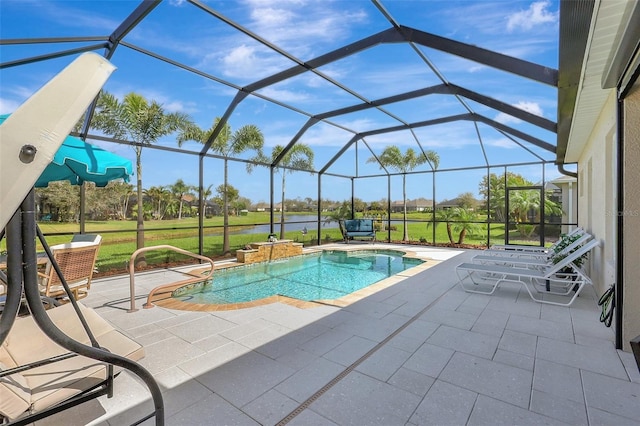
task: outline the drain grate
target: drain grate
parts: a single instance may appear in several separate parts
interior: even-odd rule
[[[372,355],[378,350],[385,345],[394,337],[414,322],[440,300],[446,293],[445,292],[402,325],[361,357],[336,376],[291,412],[279,422],[275,426],[284,426],[292,420],[336,384],[339,382],[358,366]]]

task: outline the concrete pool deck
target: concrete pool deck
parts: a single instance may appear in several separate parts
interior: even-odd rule
[[[454,266],[470,259],[477,251],[366,243],[352,248],[387,248],[415,251],[417,256],[437,260],[433,265],[343,306],[321,305],[303,309],[279,302],[243,309],[209,312],[193,312],[157,307],[129,313],[129,276],[111,277],[95,281],[83,303],[96,309],[98,313],[144,346],[147,355],[139,362],[153,374],[163,390],[166,425],[272,425],[276,424],[309,425],[436,425],[529,424],[640,425],[640,375],[632,354],[614,349],[614,332],[600,323],[595,294],[589,286],[570,308],[537,304],[518,286],[504,286],[492,296],[465,293],[458,285]],[[92,401],[37,424],[78,424],[115,425],[130,424],[153,410],[146,386],[126,371],[116,379],[114,397]],[[171,280],[172,271],[139,273],[135,290],[140,298],[158,284]]]

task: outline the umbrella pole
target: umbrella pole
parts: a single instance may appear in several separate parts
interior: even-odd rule
[[[80,186],[80,205],[79,216],[80,214],[79,221],[80,227],[79,231],[81,235],[85,233],[85,221],[86,199],[86,187],[84,181]]]

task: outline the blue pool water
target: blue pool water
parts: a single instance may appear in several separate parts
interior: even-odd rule
[[[329,299],[335,299],[348,294],[422,263],[420,259],[403,258],[403,252],[385,250],[365,250],[355,252],[333,251],[323,251],[323,253],[300,256],[280,261],[268,262],[238,267],[214,272],[213,280],[195,288],[176,290],[173,296],[185,302],[214,304],[237,303],[257,300],[274,295],[280,295],[306,301]]]

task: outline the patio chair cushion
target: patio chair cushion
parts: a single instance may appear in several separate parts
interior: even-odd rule
[[[366,238],[375,240],[376,235],[373,223],[373,219],[351,219],[349,220],[341,220],[339,221],[342,234],[345,241],[356,238]]]
[[[346,230],[350,233],[356,233],[358,232],[369,233],[373,231],[373,220],[365,219],[353,219],[351,220],[345,220],[345,224]]]
[[[16,373],[9,376],[0,378],[0,414],[9,418],[15,418],[27,410],[30,405],[31,396],[29,390],[29,386],[27,381],[21,373]],[[5,370],[16,366],[8,366],[4,363],[0,361],[0,370]],[[0,347],[0,357],[2,350]]]
[[[27,370],[7,377],[0,380],[0,415],[13,420],[27,410],[38,411],[63,401],[99,383],[107,378],[107,364],[80,355],[67,359]],[[0,348],[0,360],[9,368],[28,364],[40,360],[67,353],[68,351],[54,342],[41,331],[31,316],[17,318],[9,334]],[[140,359],[145,355],[142,346],[114,328],[93,310],[78,303],[79,307],[99,344],[111,352],[135,361]],[[71,303],[47,311],[51,319],[62,332],[77,341],[89,345],[89,341]]]
[[[71,243],[84,242],[89,243],[96,244],[100,243],[102,238],[101,235],[95,234],[74,234],[71,240]]]

